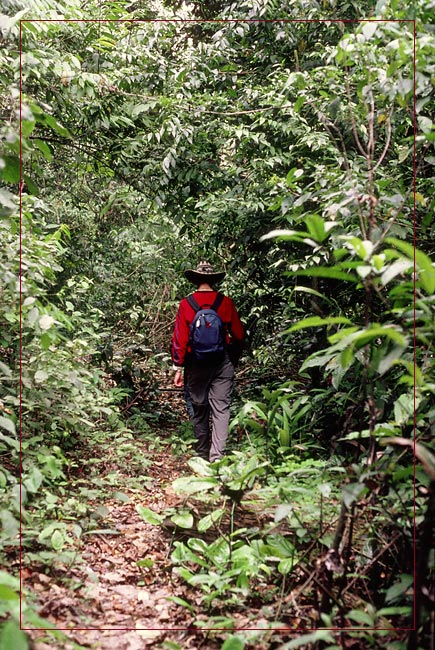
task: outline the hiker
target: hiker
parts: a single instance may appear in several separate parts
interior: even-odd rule
[[[226,273],[222,271],[216,272],[208,262],[200,262],[195,270],[191,269],[185,271],[185,277],[197,287],[195,292],[182,300],[177,313],[172,342],[172,359],[175,371],[174,382],[175,386],[182,388],[185,382],[193,407],[193,423],[195,436],[197,440],[196,451],[199,456],[211,462],[223,457],[228,431],[231,395],[234,381],[234,368],[240,357],[243,347],[244,329],[232,299],[215,290],[213,286],[223,280]],[[185,375],[183,379],[183,367]]]

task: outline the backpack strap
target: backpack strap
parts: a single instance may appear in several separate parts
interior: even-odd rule
[[[187,296],[187,300],[196,313],[201,309],[207,307],[206,304],[201,307],[194,298],[192,294]],[[217,312],[217,311],[223,300],[224,296],[221,292],[217,292],[216,298],[210,308],[211,309]]]
[[[187,300],[192,308],[194,309],[195,313],[199,311],[201,308],[194,298],[192,294],[187,296]]]
[[[217,312],[217,311],[223,300],[224,296],[222,293],[218,292],[217,291],[217,295],[213,304],[211,307],[211,309]]]

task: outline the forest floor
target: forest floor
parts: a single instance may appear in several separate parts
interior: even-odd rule
[[[165,650],[218,649],[228,632],[219,629],[210,631],[207,615],[201,613],[200,593],[180,579],[174,572],[169,556],[173,549],[173,525],[166,528],[146,523],[137,512],[137,506],[144,506],[158,513],[180,505],[182,500],[171,488],[172,480],[190,471],[185,461],[193,452],[181,453],[171,441],[171,430],[164,431],[156,429],[153,436],[135,438],[136,456],[145,459],[145,470],[142,475],[124,459],[117,465],[117,448],[100,450],[103,458],[98,458],[101,485],[107,476],[108,488],[86,503],[92,516],[98,518],[98,526],[81,537],[76,558],[69,565],[54,558],[51,566],[25,561],[22,577],[27,598],[42,617],[64,632],[67,638],[56,640],[50,632],[39,630],[27,630],[33,643],[32,650],[71,650],[80,647],[96,650],[140,650],[150,647]],[[268,638],[267,621],[253,621],[254,614],[247,612],[244,616],[236,615],[237,627],[258,628],[259,623]],[[74,481],[91,494],[95,485],[91,473],[86,477],[86,461]],[[180,413],[184,411],[180,395],[171,394],[175,409]],[[189,601],[194,612],[171,601],[173,597]],[[266,648],[258,638],[257,649]]]
[[[129,431],[112,432],[111,436],[96,438],[82,450],[76,448],[71,455],[79,461],[71,464],[70,475],[66,481],[60,519],[81,527],[82,533],[75,543],[70,555],[51,551],[51,560],[24,552],[22,578],[26,601],[51,625],[65,634],[63,639],[44,629],[27,630],[34,650],[145,650],[149,648],[165,650],[268,650],[284,648],[301,634],[298,629],[309,631],[307,621],[316,619],[311,590],[304,587],[316,580],[320,565],[307,563],[306,570],[297,568],[286,589],[271,591],[269,582],[256,597],[227,607],[224,599],[205,612],[202,602],[204,594],[200,587],[191,586],[178,575],[171,558],[175,540],[183,540],[183,532],[167,517],[160,526],[147,523],[137,510],[143,507],[157,514],[184,506],[186,499],[175,492],[171,484],[175,479],[192,473],[187,461],[194,454],[189,442],[189,426],[181,393],[169,389],[160,399],[165,399],[165,413],[173,417],[158,419],[133,436]],[[262,526],[269,515],[253,489],[250,500],[244,499],[237,511],[238,527]],[[367,637],[340,635],[339,647],[349,650],[363,650]],[[68,514],[67,503],[73,500],[79,514]],[[333,531],[336,521],[333,516],[327,524]]]
[[[193,623],[189,611],[167,600],[169,596],[186,597],[183,586],[173,579],[169,558],[171,538],[162,528],[144,522],[135,509],[139,503],[159,513],[181,501],[171,490],[170,483],[182,473],[185,468],[183,458],[172,455],[169,447],[152,453],[145,446],[140,450],[151,461],[143,487],[128,487],[128,476],[122,488],[123,500],[108,498],[94,506],[106,508],[103,530],[115,530],[118,534],[100,532],[83,537],[79,563],[64,572],[57,570],[57,575],[51,576],[28,569],[24,569],[24,579],[28,589],[36,593],[40,615],[52,621],[58,629],[68,630],[68,637],[80,645],[100,650],[138,650],[151,646],[159,648],[164,640],[170,639],[179,643],[184,648],[196,648],[195,633],[185,631]],[[52,650],[53,644],[45,638],[38,640],[39,633],[33,632],[35,650]],[[146,559],[149,566],[140,567],[137,563]]]

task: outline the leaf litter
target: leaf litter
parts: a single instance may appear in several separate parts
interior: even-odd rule
[[[144,522],[135,509],[139,503],[158,513],[180,504],[181,500],[168,485],[186,469],[183,459],[172,455],[169,447],[158,452],[143,449],[143,453],[152,456],[144,489],[123,487],[121,492],[116,492],[109,498],[95,505],[104,521],[104,526],[81,536],[80,560],[70,568],[56,568],[50,576],[27,567],[23,571],[25,590],[31,592],[41,615],[67,633],[70,640],[83,647],[98,650],[138,650],[149,647],[161,647],[166,641],[167,647],[198,648],[198,633],[193,626],[194,621],[190,611],[168,598],[195,601],[195,592],[173,575],[169,556],[171,549],[171,536],[159,527]],[[34,650],[53,650],[53,640],[43,631],[33,630],[28,633],[32,637]],[[56,641],[56,648],[73,648],[72,643]]]

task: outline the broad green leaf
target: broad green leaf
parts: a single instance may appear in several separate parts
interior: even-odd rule
[[[377,370],[381,375],[388,371],[397,360],[401,357],[404,352],[406,348],[402,347],[403,346],[396,345],[384,356],[380,360],[377,366]]]
[[[366,40],[370,40],[375,33],[378,27],[378,22],[376,21],[369,21],[367,22],[363,22],[361,30]]]
[[[391,607],[386,607],[381,609],[377,611],[377,617],[396,616],[405,616],[410,617],[413,611],[413,606],[395,606]]]
[[[294,510],[294,506],[291,504],[281,504],[277,506],[274,517],[274,522],[277,523],[286,517]]]
[[[23,482],[26,488],[30,493],[35,494],[37,493],[42,483],[44,478],[41,472],[37,466],[33,466],[30,471],[29,475]]]
[[[219,508],[204,517],[198,521],[197,526],[197,530],[200,532],[204,532],[208,530],[213,524],[220,520],[226,510],[223,508]]]
[[[344,486],[342,491],[343,493],[343,501],[348,509],[363,493],[367,491],[367,489],[363,483],[356,482],[358,483],[350,483]]]
[[[309,236],[308,232],[297,231],[288,229],[282,229],[278,230],[273,230],[259,238],[261,242],[266,240],[275,238],[286,241],[300,241],[304,238]]]
[[[0,583],[0,602],[1,600],[8,601],[14,601],[19,600],[19,594],[9,586]]]
[[[387,238],[386,241],[394,246],[403,253],[411,260],[415,260],[416,265],[419,270],[419,279],[421,282],[423,289],[431,296],[435,291],[435,269],[429,257],[424,253],[405,241],[394,238]]]
[[[346,617],[359,624],[364,625],[371,627],[374,627],[375,621],[372,616],[365,612],[361,610],[350,610],[346,615]]]
[[[327,234],[325,227],[324,221],[319,215],[315,214],[311,214],[306,217],[305,220],[309,233],[314,240],[318,242],[322,242],[326,238]]]
[[[297,271],[287,271],[285,275],[294,276],[322,277],[337,279],[352,282],[359,282],[360,280],[349,272],[341,270],[335,267],[313,267],[313,268],[297,270]]]
[[[58,551],[62,549],[65,544],[66,540],[64,534],[59,530],[55,530],[52,535],[51,538],[51,544],[53,548],[53,549]]]
[[[12,193],[5,189],[0,188],[0,205],[7,209],[6,212],[10,213],[9,212],[17,209],[16,197]]]
[[[34,377],[35,383],[41,383],[45,382],[48,378],[49,376],[47,372],[43,370],[39,370],[35,373]]]
[[[241,637],[236,635],[233,635],[226,638],[222,646],[221,645],[221,650],[244,650],[246,642]]]
[[[20,524],[18,520],[14,516],[10,510],[5,510],[0,511],[0,519],[2,526],[2,535],[3,539],[13,539],[19,534],[20,528]]]
[[[302,292],[310,294],[318,297],[325,301],[330,303],[331,301],[328,297],[318,291],[313,289],[310,287],[306,287],[302,285],[298,285],[294,287],[293,291],[296,292]]]
[[[385,603],[393,603],[397,600],[400,600],[402,596],[406,593],[413,583],[414,581],[414,576],[407,574],[401,574],[398,582],[395,582],[392,586],[387,589],[385,596]]]
[[[44,331],[50,329],[56,320],[51,316],[46,314],[45,314],[38,320],[40,328]]]
[[[137,505],[136,510],[143,520],[148,523],[154,525],[159,525],[164,521],[164,516],[160,515],[152,510],[148,508],[141,505]]]
[[[15,436],[16,434],[16,428],[15,424],[12,419],[9,418],[4,416],[0,416],[0,427]]]
[[[170,519],[179,527],[188,529],[193,527],[194,519],[192,513],[188,511],[183,512],[179,512],[172,515]]]
[[[314,632],[306,634],[301,635],[296,638],[285,644],[280,646],[279,650],[295,650],[301,648],[304,650],[312,645],[322,641],[329,644],[334,643],[334,638],[328,630],[320,629]]]
[[[187,464],[194,473],[205,477],[209,476],[213,476],[213,470],[208,461],[200,457],[194,457],[189,459]]]
[[[393,327],[378,325],[374,325],[366,329],[351,335],[352,341],[358,348],[365,345],[374,339],[385,337],[389,338],[399,346],[406,348],[408,341],[403,335],[403,334]]]
[[[14,620],[10,620],[5,623],[0,632],[0,650],[28,650],[29,646],[27,638],[25,634]]]
[[[414,416],[415,408],[414,403],[415,399],[413,394],[406,393],[401,395],[394,403],[394,413],[395,423],[399,426],[406,424]]]
[[[381,282],[384,287],[393,279],[398,275],[404,273],[409,270],[413,268],[413,264],[411,261],[403,259],[399,259],[388,266],[382,274],[381,277]]]
[[[53,154],[49,145],[44,141],[36,137],[33,141],[35,145],[41,152],[46,160],[51,161],[53,158]]]
[[[188,477],[181,477],[172,482],[172,487],[176,493],[193,494],[204,491],[210,490],[219,485],[218,480],[214,478]]]
[[[280,574],[286,575],[292,570],[297,562],[296,558],[290,557],[291,558],[286,558],[281,560],[278,564],[278,570]]]
[[[0,171],[0,177],[5,183],[14,184],[18,184],[20,181],[20,159],[16,156],[6,155],[2,157],[5,165]]]
[[[42,117],[41,121],[49,126],[57,133],[63,137],[70,138],[71,136],[68,130],[64,127],[52,116],[48,114],[44,113]]]
[[[290,332],[311,327],[318,327],[327,325],[340,324],[350,324],[350,320],[344,317],[336,317],[322,318],[317,316],[315,317],[309,317],[300,321],[288,329],[287,328],[286,332]]]
[[[0,570],[0,584],[7,586],[11,588],[16,591],[19,591],[20,587],[20,581],[18,577],[13,576],[5,571]]]
[[[408,447],[414,451],[417,458],[432,481],[435,481],[435,455],[421,443],[402,437],[398,436],[396,437],[384,438],[380,440],[380,444],[385,445],[396,445]]]

